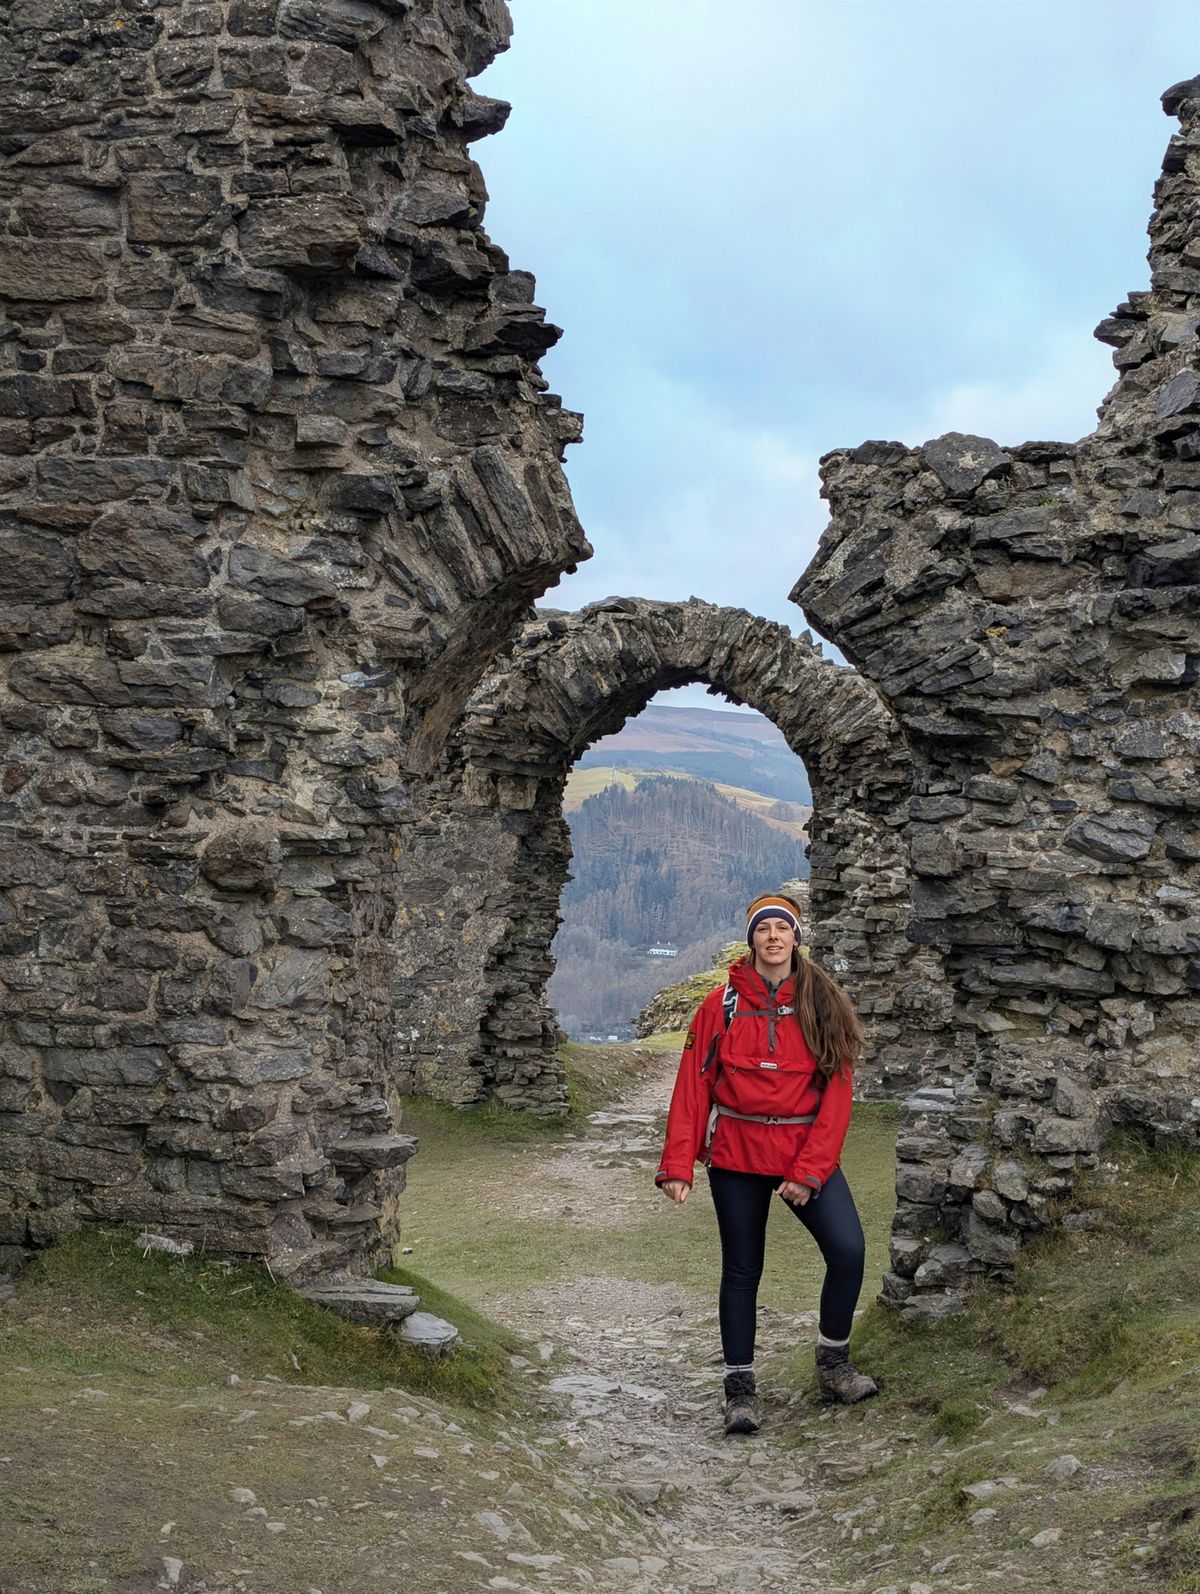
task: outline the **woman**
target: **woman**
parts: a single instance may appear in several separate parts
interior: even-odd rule
[[[686,1037],[669,1113],[665,1145],[656,1183],[673,1202],[682,1203],[690,1193],[695,1161],[706,1162],[723,1251],[718,1315],[725,1362],[725,1432],[754,1433],[762,1423],[754,1375],[756,1304],[771,1195],[777,1193],[814,1237],[826,1262],[816,1354],[818,1388],[823,1399],[851,1403],[876,1394],[876,1384],[849,1363],[848,1343],[865,1264],[863,1232],[845,1176],[838,1165],[851,1111],[851,1068],[861,1049],[862,1029],[848,997],[823,970],[799,952],[800,909],[791,898],[768,894],[747,909],[748,956],[731,967],[728,986],[713,990],[700,1006]]]

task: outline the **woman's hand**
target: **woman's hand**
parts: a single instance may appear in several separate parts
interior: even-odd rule
[[[681,1204],[685,1201],[690,1193],[691,1185],[682,1179],[670,1179],[662,1182],[659,1187],[666,1196],[674,1203]]]
[[[795,1181],[785,1181],[778,1187],[777,1194],[788,1203],[797,1206],[802,1206],[807,1203],[813,1194],[813,1188],[807,1184]]]

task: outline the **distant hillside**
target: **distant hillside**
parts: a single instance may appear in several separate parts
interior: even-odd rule
[[[715,789],[723,796],[799,841],[807,841],[807,824],[812,812],[810,805],[771,797],[743,787],[714,782]],[[576,767],[568,778],[563,799],[564,813],[574,813],[587,798],[596,795],[612,784],[631,790],[641,782],[656,775],[671,775],[677,778],[699,779],[692,776],[682,776],[676,771],[633,771],[614,766],[595,765],[587,768]]]
[[[752,712],[651,705],[614,735],[602,738],[583,754],[576,768],[587,769],[605,765],[633,771],[677,772],[799,804],[811,805],[811,790],[803,765],[775,726],[763,716]]]
[[[585,800],[569,818],[574,852],[573,877],[563,894],[563,924],[554,946],[558,965],[549,989],[564,1028],[573,1036],[630,1032],[634,1018],[652,994],[664,984],[710,966],[715,949],[740,933],[745,903],[758,892],[807,873],[802,839],[744,809],[702,781],[656,777],[640,781],[632,791],[616,784]]]

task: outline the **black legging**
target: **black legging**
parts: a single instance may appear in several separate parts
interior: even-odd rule
[[[783,1180],[778,1177],[711,1168],[708,1173],[722,1244],[722,1270],[719,1300],[720,1333],[727,1365],[748,1366],[754,1359],[757,1290],[763,1269],[766,1227],[773,1194]],[[815,1238],[827,1266],[820,1301],[820,1332],[831,1340],[847,1340],[863,1279],[865,1243],[863,1231],[847,1181],[839,1167],[824,1185],[819,1195],[801,1206],[787,1205]]]

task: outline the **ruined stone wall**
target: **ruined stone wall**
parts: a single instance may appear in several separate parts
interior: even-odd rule
[[[556,1025],[545,996],[560,896],[572,854],[561,799],[570,768],[590,743],[615,730],[664,688],[701,680],[768,715],[803,760],[812,782],[811,869],[813,954],[847,985],[867,1022],[870,1042],[860,1081],[864,1089],[889,1092],[954,1068],[942,1040],[949,1000],[937,955],[913,950],[905,938],[911,895],[902,834],[912,775],[904,742],[875,693],[854,671],[833,664],[806,638],[743,612],[698,602],[668,603],[615,598],[572,615],[545,616],[526,626],[512,654],[482,683],[450,740],[421,871],[447,906],[434,939],[404,937],[397,993],[400,1055],[409,1087],[461,1104],[493,1094],[508,1104],[550,1114],[566,1109]]]
[[[1168,91],[1163,105],[1183,123],[1168,148],[1150,229],[1151,288],[1124,302],[1096,334],[1115,347],[1119,381],[1103,404],[1097,431],[1077,445],[1039,442],[1003,449],[989,439],[952,434],[915,449],[877,442],[827,456],[822,471],[834,519],[793,597],[875,685],[903,728],[916,764],[909,833],[914,884],[914,942],[941,950],[955,991],[954,1026],[975,1067],[956,1093],[923,1091],[912,1103],[900,1138],[899,1209],[887,1297],[920,1312],[944,1308],[974,1271],[1008,1268],[1023,1235],[1044,1225],[1080,1167],[1092,1165],[1105,1125],[1128,1120],[1160,1134],[1194,1135],[1200,1113],[1200,792],[1195,777],[1200,725],[1200,79]]]
[[[149,1223],[309,1273],[353,1258],[387,1225],[412,1142],[394,1132],[390,948],[398,875],[421,818],[412,775],[436,762],[447,727],[534,597],[587,551],[558,462],[579,423],[546,391],[535,361],[558,335],[532,301],[533,284],[481,230],[485,190],[468,145],[501,125],[508,108],[465,85],[508,41],[502,0],[165,0],[139,5],[13,0],[0,59],[0,629],[0,714],[5,756],[0,804],[0,1265],[85,1219]]]

